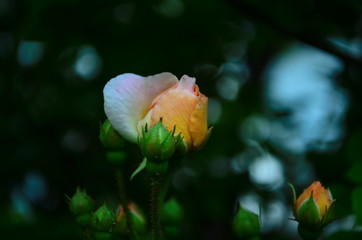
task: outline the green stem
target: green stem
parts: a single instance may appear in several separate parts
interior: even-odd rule
[[[168,178],[162,177],[158,175],[155,175],[151,177],[151,207],[150,205],[151,212],[150,216],[151,228],[151,239],[154,240],[163,240],[165,239],[163,233],[161,222],[161,212],[164,200],[169,184]]]
[[[121,205],[125,214],[127,230],[127,232],[131,239],[135,240],[139,240],[137,233],[134,231],[132,222],[132,218],[129,207],[128,206],[128,201],[124,178],[124,174],[123,170],[119,167],[115,167],[114,172],[117,183],[118,196],[119,196]]]
[[[317,240],[320,236],[322,232],[322,230],[311,230],[307,228],[303,227],[299,222],[298,227],[298,232],[302,239],[305,240]]]
[[[179,157],[180,158],[175,158],[170,161],[173,164],[170,164],[168,169],[164,175],[161,175],[158,173],[151,175],[151,181],[150,212],[151,234],[151,240],[165,240],[161,223],[161,213],[164,201],[170,184],[172,175],[179,165],[183,158]]]

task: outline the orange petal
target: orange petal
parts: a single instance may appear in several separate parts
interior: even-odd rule
[[[192,93],[181,88],[177,88],[169,90],[160,96],[158,100],[154,105],[152,112],[151,121],[151,125],[156,124],[162,117],[164,126],[170,131],[172,131],[175,125],[176,127],[175,135],[181,133],[188,147],[190,147],[192,142],[190,134],[188,129],[189,125],[190,117],[194,110],[198,102],[198,97]]]
[[[324,188],[319,181],[315,181],[306,189],[302,193],[297,200],[296,205],[296,209],[298,209],[301,204],[310,197],[311,194],[313,194],[313,197],[317,204],[319,208],[321,216],[325,216],[326,213],[331,204],[332,204],[333,200],[331,196],[329,191]]]
[[[207,106],[208,98],[204,95],[200,93],[199,100],[191,116],[189,124],[189,130],[194,149],[198,149],[202,147],[204,143],[207,138],[207,131],[208,133],[207,124]]]

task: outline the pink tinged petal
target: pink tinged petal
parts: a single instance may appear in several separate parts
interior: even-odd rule
[[[178,83],[178,79],[170,73],[161,73],[153,76],[145,77],[129,73],[122,74],[110,80],[103,89],[104,99],[104,106],[105,112],[113,127],[126,139],[132,142],[137,142],[137,125],[138,121],[144,118],[154,98],[167,89]]]
[[[194,91],[194,87],[195,85],[196,79],[188,76],[187,75],[183,75],[181,79],[180,80],[179,84],[179,88],[186,89],[192,92]]]

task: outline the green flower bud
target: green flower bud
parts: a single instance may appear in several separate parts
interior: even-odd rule
[[[115,216],[113,212],[109,209],[106,203],[103,204],[103,205],[96,210],[97,211],[93,213],[92,226],[95,230],[103,232],[109,232],[112,227],[114,222],[115,222]]]
[[[335,202],[329,189],[325,189],[319,181],[315,181],[307,188],[303,192],[297,199],[294,188],[290,183],[293,193],[293,208],[295,219],[299,224],[302,228],[304,234],[308,228],[312,235],[320,230],[335,219],[334,214],[335,206]]]
[[[99,137],[102,144],[107,150],[118,150],[123,149],[124,145],[124,140],[120,135],[112,126],[110,123],[111,122],[107,119],[102,125],[100,131],[100,135]]]
[[[243,238],[250,238],[254,237],[259,236],[260,232],[260,222],[259,218],[256,214],[249,211],[245,209],[241,206],[239,205],[238,211],[234,217],[232,224],[232,227],[234,232],[238,237]]]
[[[71,212],[75,215],[80,215],[89,213],[93,211],[94,207],[94,202],[92,198],[88,195],[87,194],[85,190],[82,190],[78,187],[75,194],[71,197],[73,198],[68,198],[69,202],[69,208]]]
[[[183,216],[183,211],[181,206],[175,198],[172,198],[166,202],[165,203],[163,206],[162,210],[161,215],[162,222],[166,224],[166,225],[173,224],[180,224],[182,221],[184,214]]]
[[[142,136],[139,140],[139,145],[141,149],[142,153],[149,161],[156,162],[163,162],[167,160],[174,154],[175,150],[175,140],[173,136],[173,132],[169,132],[162,123],[162,119],[155,125],[149,129],[145,128],[142,132]]]

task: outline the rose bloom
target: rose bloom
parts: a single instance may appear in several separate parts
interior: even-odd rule
[[[315,181],[306,189],[303,192],[298,198],[295,203],[294,209],[294,213],[297,220],[300,217],[298,213],[299,213],[302,206],[307,203],[307,202],[311,196],[312,195],[314,201],[318,209],[319,213],[319,220],[322,220],[326,215],[330,207],[334,201],[330,192],[330,191],[324,188],[319,181]]]
[[[112,125],[125,139],[136,143],[145,126],[151,127],[157,123],[162,117],[162,122],[167,129],[171,131],[175,128],[175,135],[181,134],[185,145],[189,151],[197,150],[202,147],[207,138],[208,133],[207,122],[207,97],[200,92],[195,79],[184,75],[179,81],[175,76],[170,73],[162,73],[152,76],[144,77],[126,72],[110,80],[106,85],[104,89],[104,108],[107,116]]]

